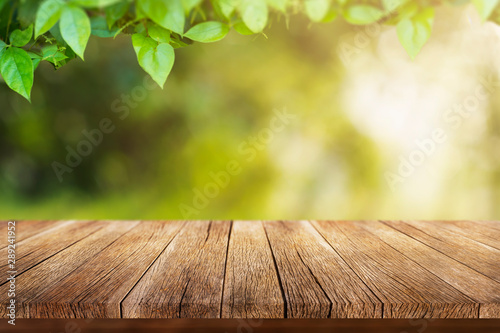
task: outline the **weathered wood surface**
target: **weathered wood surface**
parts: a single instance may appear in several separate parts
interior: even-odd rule
[[[16,268],[17,318],[301,318],[500,318],[500,223],[475,221],[251,221],[21,221],[17,223]],[[4,280],[0,284],[0,317],[6,317],[8,283]],[[0,243],[0,271],[7,272],[7,243]],[[7,236],[7,222],[2,222],[0,229]]]
[[[71,251],[62,251],[21,275],[17,280],[16,291],[16,302],[23,305],[17,307],[17,316],[22,317],[30,317],[29,305],[38,302],[39,295],[59,284],[61,280],[76,269],[84,264],[102,251],[139,222],[130,222],[122,221],[110,223],[97,232],[77,243]],[[4,285],[0,287],[0,295],[6,295],[9,285]],[[0,314],[5,315],[6,307],[0,307]]]
[[[405,256],[357,224],[346,222],[329,223],[324,221],[313,222],[320,232],[339,253],[359,276],[384,304],[384,318],[410,318],[415,317],[422,318],[472,318],[477,316],[479,305],[456,289],[413,261],[409,256]]]
[[[68,221],[57,221],[43,220],[35,221],[23,220],[16,223],[17,230],[16,237],[20,239],[25,240],[35,235],[42,233],[47,230],[56,228],[59,225],[68,223]],[[8,226],[6,221],[0,221],[0,236],[1,234],[0,241],[0,249],[8,246],[7,237],[2,236],[7,235]]]
[[[500,251],[494,248],[472,239],[450,231],[440,226],[440,223],[434,223],[415,221],[383,221],[388,225],[407,235],[444,254],[499,282],[500,282]],[[500,229],[496,234],[500,239]]]
[[[273,253],[275,254],[278,270],[282,279],[285,296],[287,303],[287,318],[382,318],[382,304],[373,293],[339,255],[308,222],[285,222],[279,221],[265,223]]]
[[[141,280],[131,291],[122,304],[123,315],[127,318],[220,318],[220,314],[226,257],[231,222],[211,221],[198,221],[190,223],[183,229],[166,250],[151,267]]]
[[[104,226],[106,222],[90,221],[68,221],[48,230],[43,231],[36,235],[25,239],[21,238],[23,233],[22,228],[23,223],[18,224],[16,228],[16,268],[18,275],[38,264],[50,257],[67,248],[95,232]],[[0,272],[8,272],[8,266],[7,257],[8,249],[5,247],[0,250],[0,258],[6,258],[0,264]],[[7,234],[3,237],[7,240]],[[7,282],[0,282],[0,285]]]
[[[250,222],[234,221],[232,228],[227,257],[222,314],[222,318],[284,318],[285,311],[280,282],[275,266],[273,257],[262,222]]]
[[[179,230],[181,222],[164,223],[160,222],[141,222],[96,255],[77,268],[61,280],[53,284],[45,291],[29,301],[29,316],[34,318],[59,317],[68,316],[78,318],[121,318],[120,304],[128,293],[167,246]]]

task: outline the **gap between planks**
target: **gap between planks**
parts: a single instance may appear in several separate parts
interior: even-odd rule
[[[377,294],[376,290],[369,285],[366,278],[362,278],[359,274],[359,269],[352,265],[352,260],[346,260],[346,252],[341,251],[330,239],[326,237],[325,231],[321,232],[318,228],[318,221],[286,222],[267,221],[269,222],[257,221],[253,222],[233,221],[224,221],[230,225],[226,236],[222,236],[225,240],[224,253],[224,262],[221,270],[222,282],[222,286],[220,292],[220,302],[218,306],[218,318],[223,317],[224,308],[226,300],[228,269],[230,249],[233,239],[233,230],[236,223],[254,223],[262,227],[263,233],[267,247],[270,252],[271,263],[277,284],[277,291],[279,288],[279,295],[282,306],[283,317],[286,318],[290,317],[288,311],[293,305],[288,302],[287,297],[290,288],[285,289],[284,284],[288,285],[291,281],[287,281],[282,274],[286,274],[286,270],[283,271],[283,267],[288,267],[282,265],[286,264],[285,257],[281,256],[279,265],[276,257],[280,257],[280,251],[276,253],[275,246],[278,250],[286,245],[280,245],[279,231],[281,227],[279,223],[292,225],[295,230],[289,233],[289,237],[296,237],[296,233],[302,230],[308,230],[309,227],[321,237],[321,242],[325,242],[330,249],[329,251],[336,254],[342,261],[344,266],[348,267],[352,274],[363,283],[365,288],[368,289],[373,296],[381,306],[381,317],[385,317],[386,310],[388,314],[392,314],[391,310],[384,309],[385,302],[381,300]],[[419,258],[413,258],[399,248],[394,246],[394,240],[385,239],[378,233],[377,229],[370,230],[371,225],[366,224],[365,226],[360,224],[360,228],[368,228],[366,234],[360,233],[361,239],[369,240],[373,240],[377,239],[385,244],[384,246],[398,253],[408,261],[419,267],[449,286],[444,288],[448,290],[455,289],[458,293],[462,293],[446,279],[429,268],[428,263],[424,262]],[[472,270],[485,278],[492,279],[492,277],[487,275],[482,271],[468,265],[450,254],[449,247],[444,247],[445,250],[433,247],[429,242],[410,233],[406,233],[393,225],[387,222],[378,222],[401,235],[408,244],[419,248],[415,243],[421,244],[430,250],[427,251],[436,257],[445,256],[459,264],[464,266]],[[324,310],[328,313],[328,317],[332,317],[332,308],[334,304],[338,305],[327,292],[329,283],[322,275],[318,277],[324,281],[319,281],[315,271],[323,272],[321,266],[311,268],[309,264],[311,260],[317,264],[322,262],[314,261],[318,259],[314,257],[303,258],[304,255],[309,256],[308,249],[300,248],[300,243],[298,248],[293,249],[300,260],[299,264],[309,271],[305,273],[310,276],[309,281],[313,281],[322,291],[324,298],[328,300],[329,310]],[[118,301],[118,314],[120,318],[125,318],[123,306],[125,301],[136,287],[141,284],[146,275],[150,274],[152,267],[157,265],[166,251],[169,251],[170,246],[186,228],[189,228],[189,222],[184,222],[177,230],[170,240],[166,243],[158,254],[153,259],[136,280],[134,284],[130,286],[123,297]],[[31,271],[38,271],[39,266],[49,261],[53,262],[54,257],[59,256],[64,252],[77,247],[79,243],[91,238],[97,233],[103,229],[104,225],[100,225],[101,221],[97,222],[88,222],[95,223],[97,229],[94,230],[90,229],[89,233],[72,243],[66,244],[65,248],[58,248],[57,252],[51,254],[47,252],[47,256],[40,261],[31,266],[27,265],[19,276]],[[448,236],[458,234],[460,239],[467,239],[476,252],[484,245],[491,249],[498,250],[493,247],[462,235],[456,233],[451,228],[447,228],[443,234]],[[483,308],[482,303],[479,302],[475,316],[481,316],[481,310],[485,310],[487,315],[489,310],[494,315],[498,316],[498,310],[493,303],[490,307]],[[203,247],[209,240],[213,241],[211,233],[212,222],[210,220],[206,236],[201,240],[199,254],[203,255]],[[187,282],[179,304],[180,308],[183,303],[184,297],[190,285]],[[65,223],[53,228],[49,228],[48,230],[64,228],[69,228],[68,225],[75,222]],[[125,233],[116,238],[113,242],[104,248],[103,251],[113,244],[125,237]],[[273,232],[273,236],[274,242],[270,240],[269,227],[275,228]],[[199,264],[200,260],[195,260],[188,264],[186,268],[193,268],[190,264]],[[408,224],[408,228],[413,228],[421,232],[425,232],[415,227],[414,225]],[[67,273],[66,276],[77,270],[79,266]],[[489,269],[490,276],[496,271]],[[31,235],[28,239],[39,236],[39,235]],[[328,222],[331,224],[338,224],[342,222]],[[47,234],[47,229],[40,234]],[[131,230],[139,227],[136,224]],[[444,235],[440,239],[447,239]],[[321,251],[316,253],[321,256]],[[371,255],[377,254],[376,250]],[[351,222],[354,226],[357,222]],[[431,226],[435,229],[439,226]],[[179,315],[183,312],[180,309]],[[422,312],[425,317],[426,312]],[[202,220],[197,222],[203,223]],[[342,229],[338,229],[343,233]],[[309,233],[308,237],[312,237]],[[343,237],[348,235],[345,233]],[[438,240],[440,238],[433,237]],[[411,238],[411,242],[407,241]],[[314,248],[310,251],[315,251]],[[331,258],[327,256],[324,258]],[[459,309],[456,311],[463,311]],[[486,257],[485,261],[488,262]]]

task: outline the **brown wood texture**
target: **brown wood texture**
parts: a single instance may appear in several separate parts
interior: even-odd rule
[[[182,223],[178,222],[163,223],[159,222],[141,222],[105,249],[77,268],[68,275],[29,301],[29,318],[45,318],[49,317],[66,318],[121,318],[120,303],[149,267],[166,247],[178,231]],[[77,252],[72,253],[76,256],[80,254]]]
[[[380,222],[374,223],[352,222],[354,224],[362,228],[379,237],[384,242],[399,252],[415,262],[441,279],[480,304],[480,318],[488,318],[490,314],[500,313],[500,283],[478,272],[464,264],[406,235],[404,235],[392,228]],[[454,222],[439,222],[441,226],[454,225]],[[469,224],[460,224],[468,228]]]
[[[190,223],[183,229],[166,250],[151,267],[141,280],[132,290],[122,304],[123,315],[127,318],[220,318],[220,314],[226,257],[231,222],[217,221],[198,221]]]
[[[500,221],[470,221],[480,224],[482,226],[487,226],[494,229],[499,230],[500,230]]]
[[[500,251],[482,243],[440,227],[440,223],[433,223],[417,221],[383,221],[388,225],[396,229],[450,257],[455,259],[483,274],[499,282],[500,282]],[[494,236],[500,239],[500,229]]]
[[[17,318],[134,318],[157,319],[246,318],[246,323],[257,323],[260,319],[297,318],[310,319],[401,318],[425,320],[440,318],[500,318],[500,226],[499,222],[463,221],[126,221],[17,221],[16,226],[17,243],[16,248],[16,298]],[[0,318],[6,318],[9,284],[5,280],[0,283]],[[0,271],[7,272],[7,248],[0,247]],[[0,232],[7,233],[6,222],[2,222]]]
[[[475,241],[495,248],[500,251],[500,239],[498,236],[498,230],[487,225],[483,225],[469,221],[428,221],[427,224],[433,224],[446,229],[452,232],[468,238]]]
[[[69,222],[67,221],[56,221],[46,220],[32,221],[25,220],[21,221],[18,221],[15,226],[16,228],[15,233],[17,243],[18,242],[25,240],[33,236],[41,233],[49,229],[53,229],[60,225]],[[7,235],[8,221],[0,221],[0,235]],[[7,241],[7,237],[0,237],[0,249],[2,249],[8,245]]]
[[[84,264],[109,246],[121,236],[140,222],[131,222],[121,221],[108,223],[107,225],[93,234],[70,247],[62,251],[21,275],[17,279],[16,290],[17,316],[24,318],[30,318],[30,313],[29,308],[31,303],[36,303],[41,294],[52,288],[57,288],[57,284],[65,277],[76,269]],[[10,287],[6,284],[0,287],[0,304],[6,304],[8,301],[8,288]],[[6,307],[0,307],[0,316],[5,316]]]
[[[436,318],[472,318],[478,315],[479,308],[478,304],[462,293],[430,272],[362,228],[358,225],[350,222],[343,222],[331,223],[327,221],[313,222],[320,232],[339,253],[368,286],[381,300],[384,304],[384,318],[406,318],[411,317]]]
[[[261,222],[235,221],[233,223],[228,251],[225,277],[222,318],[284,318],[285,308],[279,279],[275,267],[272,253],[269,247],[265,231]]]
[[[375,318],[382,317],[382,304],[363,282],[338,254],[307,221],[295,222],[274,221],[265,223],[272,250],[275,256],[287,303],[287,318]]]
[[[58,226],[41,232],[35,236],[25,239],[19,240],[16,245],[16,271],[20,274],[84,238],[95,232],[104,226],[105,222],[91,221],[66,221]],[[3,260],[0,264],[0,272],[5,272],[9,270],[7,260]],[[8,249],[4,248],[0,250],[0,258],[7,258]],[[16,229],[16,233],[22,234],[22,226]],[[5,284],[6,280],[0,283],[0,285]]]

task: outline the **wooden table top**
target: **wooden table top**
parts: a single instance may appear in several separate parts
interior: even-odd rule
[[[17,221],[16,226],[16,292],[17,318],[500,318],[500,222],[484,221],[423,222],[419,221],[134,221]],[[0,285],[0,317],[6,318],[9,283],[4,278]],[[7,237],[0,236],[0,271],[7,276]],[[7,221],[0,224],[0,235],[7,235]]]

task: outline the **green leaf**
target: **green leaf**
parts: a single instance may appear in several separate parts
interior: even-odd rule
[[[27,51],[27,52],[31,59],[42,59],[42,56],[36,53],[31,51]]]
[[[174,64],[175,55],[173,47],[166,43],[161,43],[154,47],[150,45],[145,45],[139,50],[138,59],[140,65],[153,79],[159,86],[163,88],[165,82]]]
[[[134,31],[137,33],[147,35],[147,30],[145,25],[143,24],[138,24],[134,27]]]
[[[38,10],[36,15],[35,26],[35,38],[46,32],[52,28],[56,24],[60,17],[62,8],[64,4],[63,0],[44,0]]]
[[[0,60],[0,72],[6,83],[10,88],[24,97],[29,101],[34,78],[34,68],[32,60],[26,51],[20,48],[10,47],[4,51]]]
[[[175,37],[172,37],[170,43],[174,49],[181,48],[188,46],[190,46],[189,45]]]
[[[186,13],[188,13],[195,7],[199,5],[202,1],[203,0],[182,0],[182,4]]]
[[[350,23],[360,25],[371,24],[376,22],[383,17],[383,12],[379,9],[375,7],[367,5],[355,5],[347,8],[344,14],[345,19]]]
[[[154,41],[152,38],[148,37],[143,34],[136,34],[132,35],[132,44],[134,48],[134,50],[137,56],[139,56],[139,54],[140,50],[144,47],[150,47],[155,48],[158,44],[158,42]]]
[[[38,54],[30,51],[27,52],[31,59],[32,59],[34,71],[36,70],[42,60],[43,60],[41,55]]]
[[[174,32],[182,35],[184,32],[185,17],[184,10],[181,0],[171,0],[167,1],[151,0],[137,0],[136,4],[139,10],[145,15],[163,28],[174,31]]]
[[[55,40],[56,42],[62,45],[67,46],[67,44],[61,34],[59,21],[57,24],[52,27],[49,31],[52,36]]]
[[[261,32],[267,24],[268,20],[268,8],[265,0],[241,0],[239,11],[243,21],[249,29],[255,33]]]
[[[435,13],[434,8],[430,7],[426,7],[428,8],[421,9],[419,13],[415,15],[413,19],[427,25],[429,29],[429,31],[431,31],[435,15]]]
[[[338,15],[338,11],[333,8],[330,8],[328,12],[325,17],[320,21],[323,23],[328,23],[336,19]]]
[[[114,5],[107,7],[105,11],[106,13],[106,20],[109,28],[110,28],[120,19],[127,13],[130,7],[130,1],[126,0],[128,1],[121,1],[118,3]]]
[[[2,56],[2,55],[5,50],[7,46],[6,43],[1,40],[0,41],[0,60]]]
[[[412,59],[415,59],[416,55],[418,54],[429,38],[431,34],[434,14],[434,10],[429,7],[411,19],[404,19],[397,24],[397,32],[399,40]]]
[[[493,11],[498,4],[500,0],[472,0],[472,2],[476,8],[480,15],[483,22],[487,20],[491,15]]]
[[[218,8],[223,16],[227,19],[230,19],[232,15],[238,6],[240,1],[241,0],[212,0],[212,3],[215,8]]]
[[[70,4],[89,8],[102,8],[110,6],[118,3],[122,1],[123,0],[72,0],[69,2]]]
[[[65,41],[80,58],[84,59],[84,52],[91,33],[91,26],[90,21],[85,11],[79,7],[67,5],[63,8],[60,21],[60,32]]]
[[[97,17],[93,17],[90,19],[91,25],[91,34],[102,38],[109,38],[114,37],[119,30],[118,28],[109,29],[105,18],[101,16],[95,16]]]
[[[323,20],[329,11],[330,5],[330,0],[306,0],[305,3],[305,11],[308,17],[314,22],[319,22]]]
[[[68,58],[64,53],[60,51],[59,47],[56,45],[50,45],[43,48],[42,49],[42,54],[43,60],[45,60],[51,63],[57,68],[61,67],[63,61]]]
[[[170,41],[170,31],[159,26],[153,23],[148,25],[148,33],[151,38],[157,42],[165,43],[169,43]]]
[[[220,22],[214,21],[210,21],[201,23],[191,28],[184,36],[194,41],[206,43],[218,41],[222,39],[227,35],[229,31],[229,27],[225,24]]]
[[[12,32],[10,36],[10,40],[11,44],[18,47],[22,47],[29,43],[33,35],[33,25],[30,25],[27,29],[23,30],[18,29]]]
[[[250,35],[254,34],[245,24],[243,21],[240,20],[233,24],[233,29],[242,35]]]

